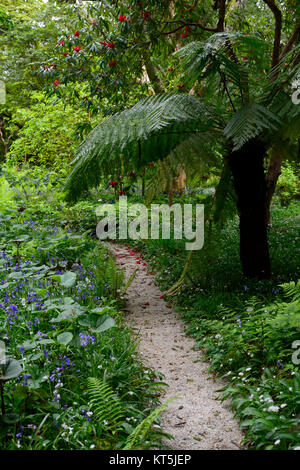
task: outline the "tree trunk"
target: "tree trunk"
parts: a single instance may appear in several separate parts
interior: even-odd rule
[[[235,191],[237,198],[237,204],[240,221],[240,257],[244,275],[253,278],[270,278],[271,274],[270,261],[267,234],[267,227],[265,214],[266,202],[266,183],[263,164],[265,155],[265,149],[264,145],[256,140],[250,141],[237,151],[233,152],[229,155],[229,164],[232,172]]]
[[[272,198],[274,194],[277,182],[279,177],[281,173],[282,155],[275,153],[271,157],[266,176],[266,215],[265,213],[266,220],[266,224],[269,225],[270,223],[270,210]]]

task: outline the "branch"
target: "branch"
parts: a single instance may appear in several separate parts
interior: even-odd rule
[[[205,31],[212,32],[223,32],[224,30],[224,24],[226,9],[226,0],[220,0],[220,3],[218,7],[219,11],[219,16],[217,26],[214,28],[203,26],[200,22],[194,23],[196,22],[186,22],[183,20],[179,20],[169,21],[165,23],[168,24],[181,23],[181,26],[177,27],[173,30],[167,32],[163,32],[160,34],[167,35],[176,32],[182,28],[186,26],[192,26],[197,27]]]
[[[282,52],[280,55],[280,59],[282,59],[282,57],[290,51],[294,43],[297,39],[300,34],[300,22],[299,22],[291,36],[289,40],[282,51]]]
[[[226,0],[220,0],[219,9],[219,17],[217,27],[217,31],[220,32],[224,32],[224,24],[226,9]]]
[[[203,26],[200,22],[195,23],[193,22],[185,22],[185,21],[180,19],[180,20],[169,21],[165,23],[168,24],[180,23],[181,25],[170,31],[166,32],[161,32],[160,34],[166,35],[174,33],[186,26],[193,26],[198,27],[203,30],[211,32],[216,32],[219,30],[216,28],[212,28]]]
[[[276,67],[279,63],[281,34],[282,24],[282,15],[281,11],[277,6],[274,1],[275,0],[263,0],[268,6],[272,12],[274,16],[275,20],[275,24],[274,39],[273,45],[272,64],[272,69]],[[273,79],[275,79],[278,72],[273,73]]]

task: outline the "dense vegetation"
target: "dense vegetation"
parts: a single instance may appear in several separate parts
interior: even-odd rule
[[[1,391],[0,440],[2,449],[106,449],[157,448],[163,445],[159,414],[159,392],[165,385],[160,374],[144,367],[130,329],[122,317],[127,286],[106,247],[95,236],[97,205],[106,202],[116,204],[125,195],[129,203],[205,204],[205,242],[202,251],[186,252],[183,240],[145,239],[133,243],[147,257],[166,298],[181,312],[187,333],[195,337],[195,347],[202,350],[212,373],[225,378],[226,385],[219,395],[229,399],[245,433],[245,445],[255,449],[296,449],[300,447],[300,379],[298,350],[300,345],[299,208],[300,105],[290,97],[300,88],[300,8],[298,0],[178,1],[53,2],[0,0],[0,78],[6,85],[6,102],[0,102],[0,339],[5,346],[6,357],[1,359],[0,387]],[[178,177],[184,175],[186,183],[178,187]]]

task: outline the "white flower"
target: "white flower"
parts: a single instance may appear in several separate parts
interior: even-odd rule
[[[273,406],[275,405],[271,406],[268,408],[268,411],[273,412],[278,412],[279,410],[279,406]]]
[[[278,439],[273,443],[276,445],[278,445],[280,443],[280,439]]]
[[[287,406],[287,404],[281,404],[281,406],[279,407],[283,408]]]
[[[95,445],[93,443],[91,446],[90,444],[90,449],[94,449],[95,447]]]

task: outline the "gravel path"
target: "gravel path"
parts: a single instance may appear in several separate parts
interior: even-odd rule
[[[134,279],[126,294],[126,318],[140,339],[139,348],[144,360],[145,365],[164,374],[168,387],[162,401],[174,395],[179,395],[162,415],[162,431],[173,435],[174,439],[166,442],[167,446],[177,450],[188,450],[213,449],[220,450],[239,449],[243,435],[239,429],[238,423],[234,418],[229,406],[217,400],[216,390],[222,387],[223,381],[211,379],[207,371],[207,363],[203,362],[202,352],[192,350],[194,341],[185,335],[179,315],[171,309],[161,296],[162,294],[158,287],[154,285],[154,278],[141,255],[122,245],[109,244],[110,251],[115,255],[116,263],[125,270],[125,276],[127,280],[134,270],[138,268]]]

